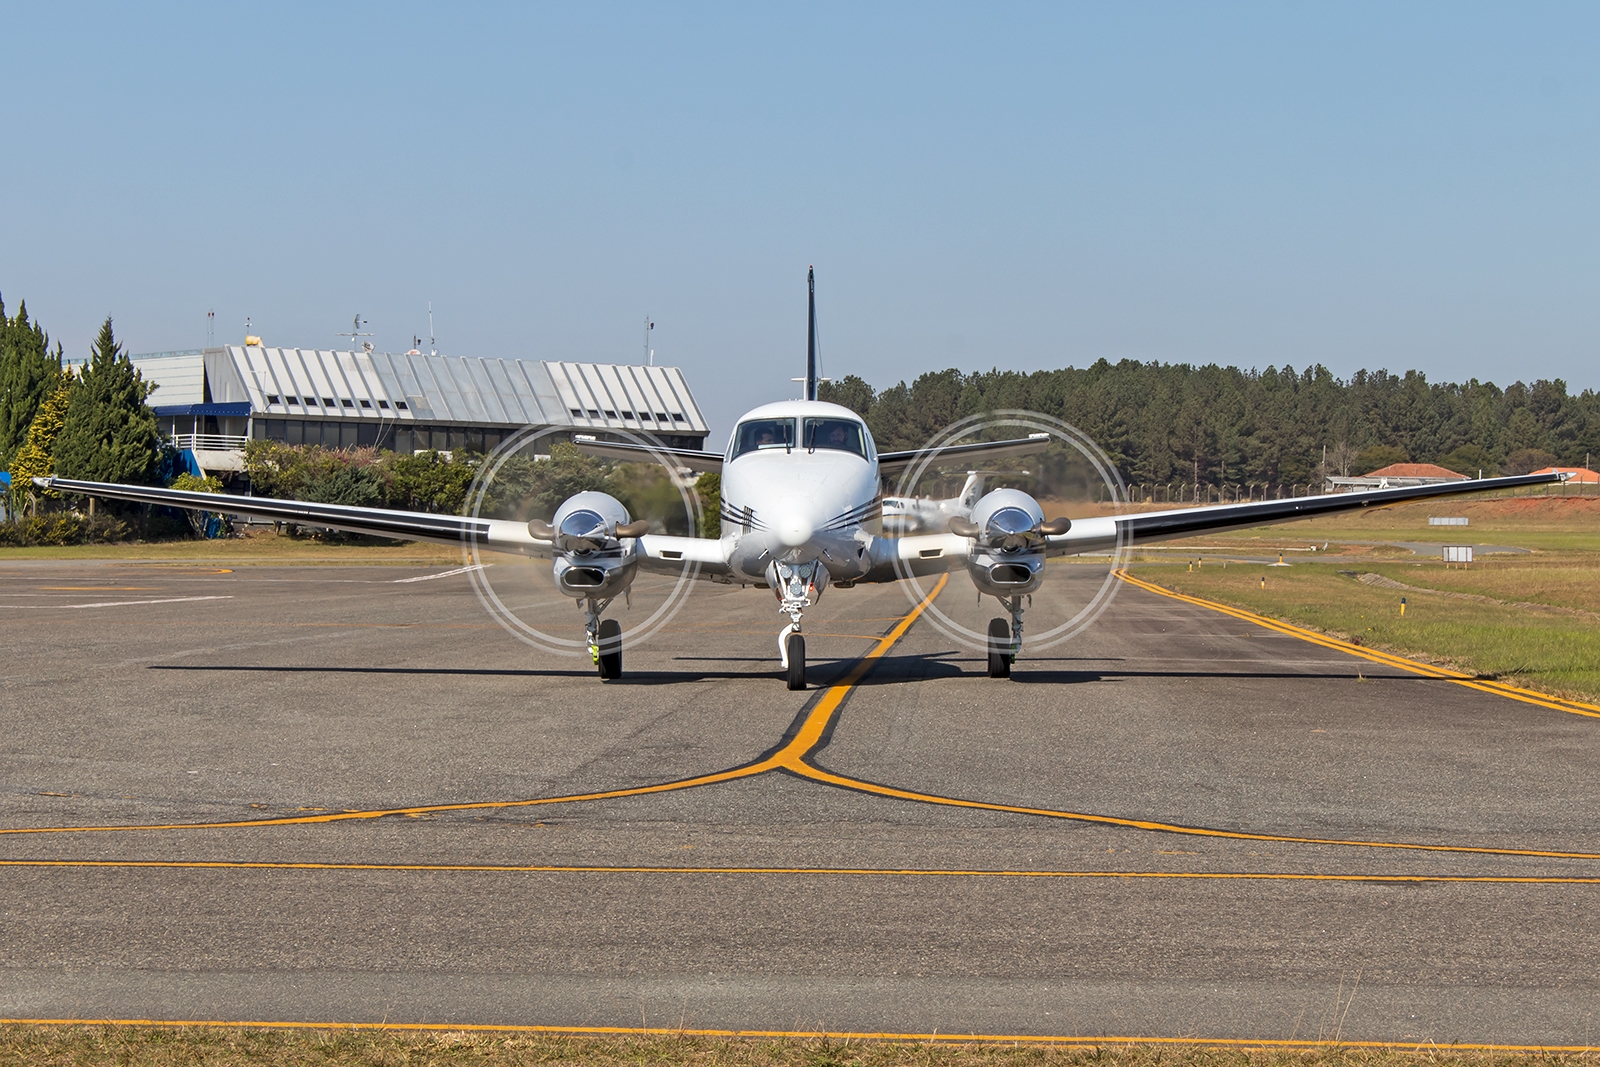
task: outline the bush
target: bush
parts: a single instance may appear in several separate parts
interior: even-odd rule
[[[112,516],[102,515],[91,516],[62,512],[35,516],[7,524],[0,524],[0,546],[15,547],[60,546],[97,543],[114,543],[129,539],[132,531],[126,522]]]

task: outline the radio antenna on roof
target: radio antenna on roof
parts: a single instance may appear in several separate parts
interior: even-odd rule
[[[433,314],[431,306],[431,301],[428,301],[428,307],[429,325],[430,335],[429,339],[430,347],[430,355],[437,356],[436,342],[434,333]]]
[[[371,332],[361,332],[360,327],[367,324],[367,320],[363,320],[358,312],[353,319],[352,331],[336,333],[336,336],[347,336],[351,338],[353,351],[356,347],[357,338],[374,336]],[[364,350],[371,351],[371,346],[363,344]]]

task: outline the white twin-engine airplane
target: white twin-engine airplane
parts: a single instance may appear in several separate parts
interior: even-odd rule
[[[1051,444],[1048,435],[946,446],[931,457],[922,451],[879,453],[863,420],[847,407],[817,401],[814,280],[810,280],[810,333],[803,399],[755,407],[738,420],[725,452],[715,453],[574,438],[583,453],[619,460],[663,460],[692,471],[721,471],[721,538],[654,535],[613,496],[583,491],[563,501],[549,522],[486,519],[49,478],[35,481],[59,492],[233,514],[379,536],[444,543],[553,559],[553,580],[586,614],[589,649],[602,679],[621,677],[621,625],[601,615],[641,571],[680,574],[693,565],[703,578],[771,588],[789,621],[778,637],[789,689],[806,688],[803,614],[831,584],[844,587],[964,569],[979,593],[996,597],[1009,615],[988,625],[989,676],[1005,677],[1022,646],[1025,601],[1042,583],[1047,558],[1427,498],[1555,482],[1561,475],[1531,475],[1081,519],[1048,518],[1027,492],[1003,487],[981,494],[981,472],[975,472],[961,495],[946,501],[883,500],[882,481],[926,460],[941,466],[981,466],[985,460],[1040,452]],[[884,536],[885,503],[901,531],[943,525],[938,532]]]

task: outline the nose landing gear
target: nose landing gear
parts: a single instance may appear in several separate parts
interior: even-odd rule
[[[775,561],[768,569],[768,580],[779,600],[779,610],[789,616],[790,622],[779,634],[780,661],[786,672],[788,689],[798,691],[806,689],[805,641],[802,631],[802,610],[812,604],[826,584],[828,572],[817,559],[806,563],[792,564]]]

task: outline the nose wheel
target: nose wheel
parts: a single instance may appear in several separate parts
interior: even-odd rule
[[[806,690],[806,657],[805,640],[803,634],[796,632],[787,634],[784,646],[787,677],[787,688],[792,691]]]

